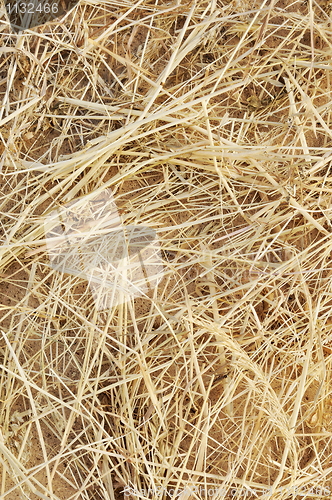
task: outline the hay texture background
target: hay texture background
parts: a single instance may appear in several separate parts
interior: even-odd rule
[[[189,2],[83,0],[61,20],[14,35],[2,8],[0,26],[0,73],[1,235],[0,258],[1,327],[0,354],[1,393],[0,420],[1,499],[96,500],[167,498],[177,493],[182,500],[247,498],[270,499],[328,498],[332,493],[332,417],[331,413],[332,307],[331,55],[332,51],[331,3],[327,2],[218,0]],[[163,279],[149,293],[100,312],[85,279],[52,269],[45,244],[44,221],[50,212],[77,199],[87,198],[111,189],[123,225],[142,225],[156,230],[163,260]]]

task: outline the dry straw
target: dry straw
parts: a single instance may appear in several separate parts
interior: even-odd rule
[[[17,498],[60,500],[166,498],[176,494],[181,500],[246,498],[274,499],[330,497],[332,491],[331,336],[332,275],[331,88],[331,7],[328,2],[219,0],[188,2],[83,0],[61,20],[13,35],[3,9],[1,21],[0,75],[1,203],[1,326],[0,499]],[[53,211],[77,199],[87,200],[110,189],[124,226],[139,225],[156,230],[163,257],[163,280],[146,293],[100,312],[85,279],[52,269],[45,242],[44,222]]]

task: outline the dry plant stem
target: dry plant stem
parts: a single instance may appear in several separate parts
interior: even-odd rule
[[[222,344],[222,339],[217,334],[216,339],[219,344],[220,362],[220,366],[226,368],[222,368],[220,375],[224,377],[223,380],[223,384],[226,403],[225,408],[226,412],[229,417],[233,418],[233,408],[232,401],[228,402],[228,398],[230,393],[230,385],[227,379],[227,372],[226,363],[225,350]],[[210,295],[213,297],[215,297],[217,292],[216,288],[213,284],[215,281],[214,276],[212,270],[206,274],[209,283]],[[212,302],[213,318],[215,323],[218,324],[220,323],[220,318],[218,308],[218,304],[216,299]],[[213,265],[211,255],[210,255],[207,261],[207,265],[211,270]],[[204,248],[201,249],[204,251]]]

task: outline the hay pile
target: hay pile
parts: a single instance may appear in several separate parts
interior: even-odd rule
[[[0,457],[2,466],[1,497],[58,500],[144,498],[218,499],[243,498],[276,499],[329,497],[332,491],[332,430],[331,401],[332,320],[331,257],[332,246],[331,117],[331,5],[327,2],[218,0],[193,2],[83,0],[61,21],[13,35],[3,10],[1,24],[0,85],[1,193],[1,328],[0,361],[1,370]],[[100,310],[86,278],[52,268],[45,241],[45,219],[55,210],[63,210],[74,200],[88,200],[110,189],[124,227],[143,226],[156,231],[163,264],[158,286]]]

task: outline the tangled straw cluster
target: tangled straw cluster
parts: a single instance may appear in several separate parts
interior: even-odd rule
[[[206,491],[214,491],[213,498],[233,499],[238,491],[246,491],[246,498],[286,500],[331,491],[332,403],[330,383],[332,351],[331,220],[331,11],[328,2],[276,0],[253,2],[219,0],[190,2],[83,0],[60,21],[14,35],[2,10],[0,67],[1,241],[1,325],[0,360],[1,371],[0,454],[2,467],[1,498],[90,499],[153,498],[146,492],[157,491],[166,499],[172,491],[181,491],[180,500],[206,498]],[[89,200],[106,189],[111,191],[124,227],[142,225],[157,233],[163,261],[163,280],[143,295],[99,310],[91,293],[88,280],[53,268],[45,244],[45,222],[50,214],[80,198]]]

